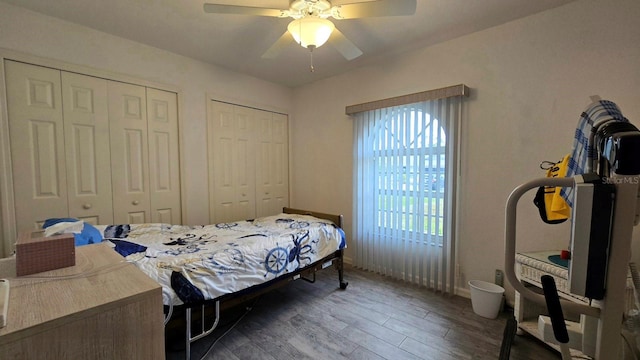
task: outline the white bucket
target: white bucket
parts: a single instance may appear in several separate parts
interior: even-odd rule
[[[470,289],[473,312],[483,317],[491,319],[495,319],[499,313],[502,303],[504,288],[495,284],[478,280],[471,280],[468,282]]]

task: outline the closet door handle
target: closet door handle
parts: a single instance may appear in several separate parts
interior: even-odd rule
[[[137,200],[135,200],[131,203],[134,205],[138,205],[139,203],[139,201]]]
[[[82,205],[82,208],[87,210],[90,209],[91,209],[92,205],[90,203],[86,203]]]
[[[243,195],[241,196],[246,197],[246,194],[244,193],[241,194]]]

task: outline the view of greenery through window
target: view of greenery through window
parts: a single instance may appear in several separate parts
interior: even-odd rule
[[[441,245],[444,226],[444,201],[446,178],[445,134],[438,124],[437,118],[431,121],[429,115],[418,111],[412,111],[408,117],[397,114],[389,119],[385,126],[381,128],[377,139],[374,143],[373,155],[376,190],[378,194],[377,201],[377,220],[380,231],[398,231],[419,232],[423,235],[410,238],[420,239],[427,243]]]
[[[379,226],[395,228],[412,231],[422,228],[424,233],[434,235],[443,236],[443,229],[444,211],[443,206],[444,202],[436,198],[425,198],[422,204],[424,207],[423,211],[424,215],[420,217],[416,216],[417,210],[414,204],[414,197],[401,196],[400,201],[395,201],[397,197],[390,195],[379,195],[379,201],[380,207],[378,213]]]

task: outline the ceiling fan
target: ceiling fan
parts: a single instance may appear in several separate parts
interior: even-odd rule
[[[291,0],[288,9],[281,9],[208,3],[204,3],[204,11],[209,13],[251,15],[285,18],[290,17],[294,19],[288,26],[288,30],[261,56],[265,58],[275,58],[288,45],[294,41],[312,52],[316,48],[321,46],[331,38],[330,44],[349,61],[362,55],[362,51],[342,34],[328,18],[332,17],[337,20],[370,17],[412,15],[416,10],[416,0],[391,0],[357,1],[333,6],[330,0]],[[313,71],[313,63],[310,70]]]

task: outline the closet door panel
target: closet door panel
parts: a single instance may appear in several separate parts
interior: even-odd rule
[[[149,133],[149,168],[150,190],[151,221],[175,224],[182,224],[181,217],[179,164],[177,95],[175,93],[147,88],[147,110]]]
[[[79,218],[93,224],[113,224],[113,215],[110,162],[109,133],[107,91],[107,80],[73,73],[62,72],[63,109],[67,172],[67,184],[69,208],[69,216]]]
[[[208,124],[209,153],[210,209],[210,221],[213,223],[235,221],[241,219],[250,219],[255,218],[255,160],[254,156],[255,148],[253,144],[254,132],[253,124],[254,110],[219,102],[212,101],[210,105],[212,114]]]
[[[148,165],[149,161],[147,136],[148,130],[147,123],[146,92],[144,87],[117,82],[109,81],[108,86],[110,139],[114,218],[114,223],[142,223],[151,221],[150,212],[150,199]]]
[[[233,161],[231,161],[233,155],[234,133],[234,114],[232,105],[213,101],[209,103],[212,114],[208,122],[208,152],[210,203],[210,223],[226,222],[237,220],[233,218],[234,213],[235,191],[233,180]]]
[[[279,214],[284,206],[289,206],[289,165],[288,134],[288,119],[287,115],[273,113],[272,141],[273,151],[273,170],[272,174],[273,178],[273,190],[274,206],[271,211]]]
[[[273,207],[274,207],[272,195],[273,189],[273,173],[272,160],[273,156],[272,137],[272,113],[265,111],[257,111],[256,117],[258,130],[257,137],[257,143],[258,151],[256,159],[256,196],[257,200],[256,207],[257,216],[260,217],[270,215]]]
[[[236,205],[235,220],[239,220],[252,219],[256,217],[255,176],[255,141],[254,137],[255,131],[255,119],[256,111],[249,108],[238,106],[234,106],[234,123],[235,137],[234,156],[232,156],[234,175],[233,180],[236,185],[235,199]]]
[[[234,179],[236,187],[235,206],[235,220],[239,220],[252,219],[256,217],[255,204],[255,175],[253,151],[251,140],[244,138],[238,138],[235,144],[235,156],[233,157],[236,171],[233,175],[235,175]]]
[[[260,127],[260,132],[258,136],[258,145],[260,149],[257,159],[256,168],[256,181],[257,217],[272,215],[280,213],[283,207],[288,205],[288,170],[287,119],[286,115],[272,113],[264,111],[260,111],[258,116]]]
[[[52,69],[10,61],[5,61],[6,80],[10,138],[17,230],[38,229],[47,218],[66,216],[68,212],[64,142],[64,128],[62,110],[60,71]]]

